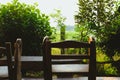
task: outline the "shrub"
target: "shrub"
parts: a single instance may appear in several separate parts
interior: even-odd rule
[[[10,3],[4,4],[0,4],[0,38],[1,42],[4,41],[11,41],[12,43],[15,42],[16,38],[22,38],[23,44],[23,55],[40,55],[41,48],[41,44],[44,36],[49,35],[47,36],[51,35],[52,32],[51,29],[49,22],[49,17],[42,13],[41,13],[39,9],[38,9],[36,4],[32,5],[27,4],[23,3],[20,3],[18,0],[14,0]]]

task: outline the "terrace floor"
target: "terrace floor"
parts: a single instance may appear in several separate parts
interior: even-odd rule
[[[77,78],[58,78],[60,79],[55,78],[52,80],[88,80],[88,78],[86,77],[81,77]],[[97,77],[96,80],[120,80],[120,77]],[[45,80],[42,78],[23,78],[25,79],[21,79],[24,80]]]

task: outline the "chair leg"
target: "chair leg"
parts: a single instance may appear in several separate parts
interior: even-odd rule
[[[96,75],[91,73],[88,75],[88,80],[96,80]]]

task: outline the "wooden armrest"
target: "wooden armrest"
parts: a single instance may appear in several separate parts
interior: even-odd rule
[[[0,51],[1,49],[5,50],[7,48],[3,47],[0,47]]]

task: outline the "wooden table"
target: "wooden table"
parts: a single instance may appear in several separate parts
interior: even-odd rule
[[[22,68],[22,70],[26,70],[24,71],[30,70],[39,71],[43,70],[43,57],[41,56],[21,56]],[[4,57],[2,58],[0,58],[0,66],[6,66],[7,65],[6,62],[6,58]],[[14,61],[14,58],[13,59]]]

